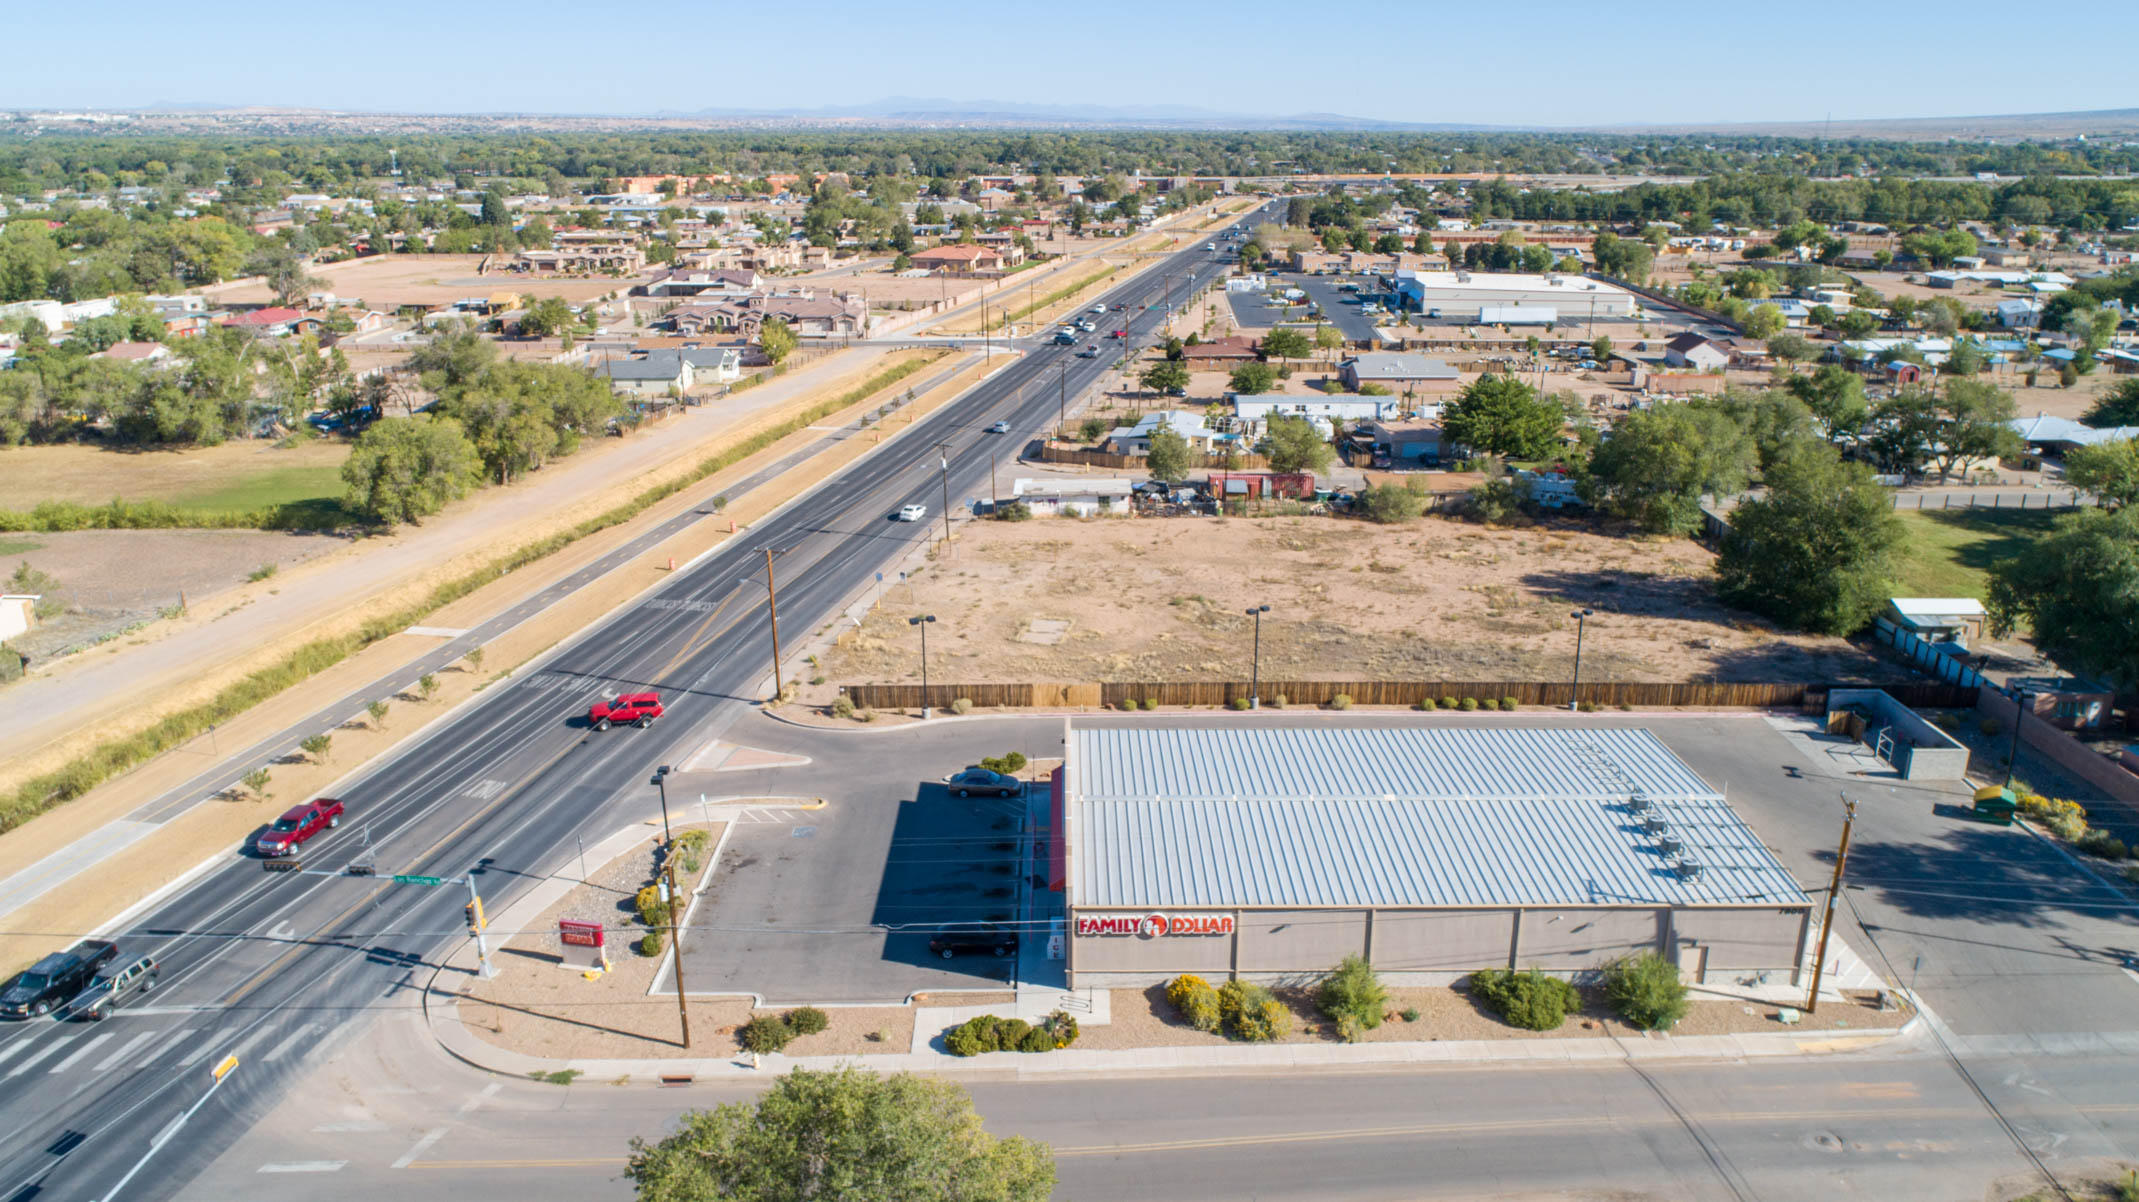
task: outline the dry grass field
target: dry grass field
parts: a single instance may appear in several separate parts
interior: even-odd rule
[[[918,642],[904,618],[932,612],[930,676],[935,681],[1145,681],[1247,678],[1253,631],[1245,606],[1269,604],[1262,631],[1262,672],[1266,679],[1556,680],[1569,674],[1574,648],[1573,606],[1591,607],[1582,656],[1585,679],[1779,681],[1861,677],[1878,672],[1876,662],[1844,640],[1783,634],[1712,599],[1713,555],[1690,540],[1617,538],[1553,525],[1503,531],[1433,517],[1395,528],[1305,517],[1252,519],[1056,519],[968,525],[953,549],[892,590],[860,629],[823,659],[830,684],[918,680]]]

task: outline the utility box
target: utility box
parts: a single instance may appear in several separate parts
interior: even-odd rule
[[[2017,805],[2013,791],[1999,786],[1987,786],[1977,790],[1974,795],[1974,813],[1977,818],[1995,825],[2008,826],[2012,824]]]

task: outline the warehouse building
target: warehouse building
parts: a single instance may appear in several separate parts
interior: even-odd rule
[[[1795,881],[1717,793],[1645,729],[1276,726],[1251,729],[1081,726],[1071,722],[1054,798],[1051,881],[1064,895],[1067,968],[1071,988],[1146,986],[1185,972],[1284,982],[1326,972],[1347,954],[1363,955],[1390,981],[1445,984],[1481,967],[1536,968],[1562,975],[1594,970],[1625,954],[1650,950],[1673,958],[1693,982],[1726,973],[1796,971],[1803,961],[1812,907]]]
[[[1510,321],[1576,323],[1595,318],[1632,317],[1638,301],[1635,295],[1611,284],[1580,275],[1400,270],[1396,272],[1394,287],[1400,310],[1440,315],[1444,319],[1491,320],[1484,316],[1488,309]]]

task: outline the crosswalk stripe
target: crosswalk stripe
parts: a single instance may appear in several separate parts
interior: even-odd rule
[[[102,1072],[110,1069],[122,1061],[125,1057],[156,1036],[157,1032],[150,1031],[141,1033],[123,1045],[108,1058],[96,1066],[96,1071]]]
[[[8,1075],[11,1078],[22,1075],[37,1063],[67,1046],[75,1037],[70,1035],[60,1037],[48,1043],[18,1064]]]
[[[182,1029],[172,1033],[170,1038],[153,1049],[137,1063],[136,1067],[145,1067],[152,1064],[173,1047],[185,1040],[191,1033],[190,1029]]]
[[[262,1055],[261,1060],[268,1061],[279,1059],[302,1040],[306,1039],[317,1028],[316,1024],[306,1023],[293,1032],[284,1040]]]
[[[28,1039],[20,1039],[4,1048],[0,1048],[0,1064],[32,1046]]]
[[[47,1071],[52,1074],[56,1074],[69,1068],[99,1046],[113,1038],[113,1032],[104,1032],[90,1037],[65,1059]]]
[[[177,1067],[189,1067],[209,1054],[213,1046],[211,1041],[213,1032],[203,1034],[202,1039],[177,1063]]]
[[[259,1042],[271,1033],[271,1028],[261,1027],[256,1029],[241,1040],[229,1050],[228,1055],[234,1057],[240,1057],[249,1051],[251,1047]]]

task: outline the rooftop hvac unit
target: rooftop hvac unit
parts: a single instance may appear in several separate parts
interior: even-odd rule
[[[1658,840],[1657,848],[1660,854],[1666,857],[1674,856],[1682,849],[1683,845],[1681,841],[1668,835]]]
[[[1653,835],[1658,834],[1667,829],[1667,824],[1662,817],[1653,814],[1641,820],[1640,827],[1644,833]]]
[[[1681,861],[1675,866],[1675,870],[1680,879],[1687,881],[1695,881],[1701,878],[1703,868],[1700,864],[1690,861]]]
[[[1653,803],[1643,795],[1636,794],[1629,797],[1627,807],[1632,813],[1641,814],[1649,812]]]

